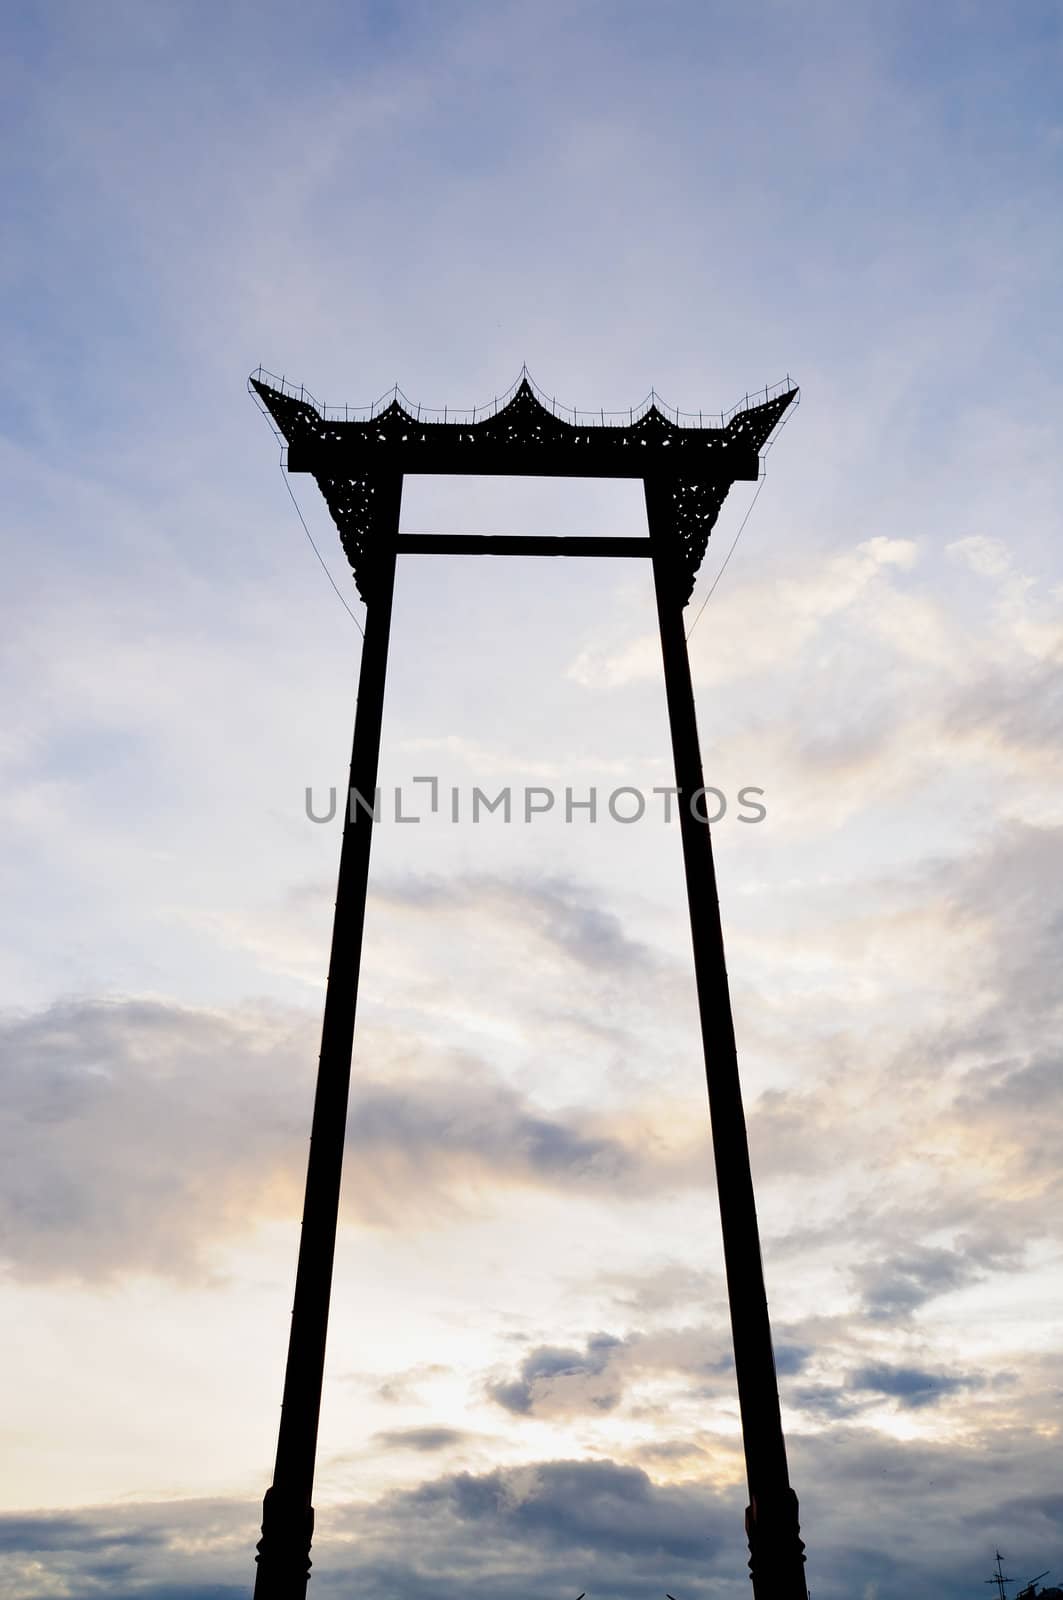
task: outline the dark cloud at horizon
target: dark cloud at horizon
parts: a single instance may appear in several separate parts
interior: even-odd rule
[[[476,1474],[453,1472],[366,1502],[319,1508],[313,1580],[323,1594],[364,1594],[372,1600],[412,1598],[534,1600],[573,1589],[631,1600],[666,1590],[707,1600],[737,1600],[748,1593],[740,1486],[715,1491],[707,1482],[657,1483],[641,1469],[604,1460],[542,1460]],[[790,1454],[808,1548],[809,1587],[818,1600],[845,1600],[868,1593],[890,1600],[915,1592],[962,1600],[987,1576],[997,1542],[1036,1570],[1053,1560],[1063,1499],[1042,1487],[1055,1455],[1050,1442],[1011,1435],[993,1450],[892,1441],[867,1431],[839,1428],[834,1437],[795,1438]],[[57,1600],[72,1581],[86,1594],[197,1600],[249,1591],[259,1507],[231,1500],[130,1505],[58,1515],[0,1517],[0,1547],[33,1564],[34,1594]],[[656,1456],[667,1462],[670,1442],[661,1440]]]

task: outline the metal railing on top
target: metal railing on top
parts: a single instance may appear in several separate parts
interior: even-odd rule
[[[680,427],[722,429],[737,414],[771,400],[795,387],[789,377],[745,396],[729,410],[720,413],[686,412],[666,404],[654,390],[637,406],[620,411],[586,410],[564,406],[537,386],[525,367],[507,391],[483,406],[466,409],[448,407],[430,408],[411,402],[397,385],[368,406],[328,405],[320,402],[301,384],[297,387],[283,375],[277,375],[259,366],[250,376],[290,398],[311,406],[323,420],[338,422],[367,422],[397,403],[414,421],[472,424],[494,416],[510,402],[522,383],[526,382],[541,404],[555,416],[578,427],[628,427],[654,408],[669,421]]]

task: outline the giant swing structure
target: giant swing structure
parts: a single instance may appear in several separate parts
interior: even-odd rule
[[[652,563],[676,784],[749,1498],[745,1520],[754,1600],[807,1600],[797,1498],[790,1487],[762,1264],[712,848],[683,616],[713,527],[731,484],[759,478],[761,452],[799,394],[788,381],[707,426],[700,417],[671,417],[653,401],[635,413],[564,413],[538,396],[525,371],[514,389],[485,413],[425,414],[394,396],[367,414],[325,407],[260,368],[248,381],[287,447],[287,471],[312,474],[332,514],[366,610],[350,773],[350,792],[367,797],[375,793],[397,556],[439,553],[644,558]],[[371,808],[349,804],[345,814],[300,1242],[275,1469],[264,1503],[254,1600],[305,1600],[314,1520],[312,1496],[373,823]],[[401,491],[407,473],[643,479],[648,523],[647,537],[485,536],[399,533]]]

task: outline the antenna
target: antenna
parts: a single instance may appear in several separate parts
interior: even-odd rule
[[[1002,1573],[1002,1555],[997,1548],[996,1557],[997,1572],[989,1579],[984,1580],[985,1583],[995,1585],[998,1589],[1000,1600],[1006,1600],[1005,1585],[1013,1581]]]

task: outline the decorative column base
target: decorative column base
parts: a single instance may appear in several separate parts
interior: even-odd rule
[[[312,1506],[301,1505],[279,1494],[275,1486],[266,1491],[263,1504],[262,1537],[257,1545],[257,1572],[253,1600],[304,1600],[311,1567],[310,1551],[314,1526],[314,1512]]]
[[[749,1565],[755,1600],[808,1600],[804,1568],[804,1544],[800,1536],[798,1500],[793,1490],[789,1489],[778,1499],[753,1499],[745,1514],[745,1527],[750,1550]]]

